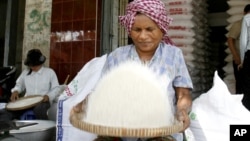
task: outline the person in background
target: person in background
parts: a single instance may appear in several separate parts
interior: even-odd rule
[[[54,97],[48,93],[51,91],[51,90],[59,85],[58,79],[53,69],[44,66],[45,60],[46,62],[46,57],[43,55],[39,49],[32,49],[28,51],[28,53],[26,59],[24,63],[27,67],[27,69],[23,70],[21,74],[16,81],[15,87],[11,89],[12,94],[11,95],[11,101],[14,101],[18,99],[21,93],[25,92],[25,96],[35,95],[40,94],[38,95],[43,95],[43,99],[42,103],[39,104],[32,108],[33,111],[36,119],[47,119],[47,111],[50,106],[50,98]],[[14,117],[12,118],[18,118],[19,120],[19,116],[25,111],[20,111],[22,112],[12,112],[14,113]]]
[[[235,82],[235,93],[238,94],[242,94],[242,78],[241,71],[242,70],[238,69],[238,65],[240,65],[241,64],[239,44],[240,35],[241,31],[242,19],[232,24],[231,28],[230,28],[227,36],[227,40],[228,46],[232,54],[233,58],[233,67],[236,84]],[[243,12],[244,16],[247,12],[247,6],[245,6]]]
[[[188,113],[191,109],[192,103],[191,91],[193,86],[181,49],[175,46],[167,34],[169,24],[173,21],[167,14],[164,3],[160,0],[134,0],[127,5],[126,12],[125,16],[119,16],[120,23],[125,27],[128,34],[132,39],[133,44],[125,46],[120,47],[109,53],[107,59],[106,63],[103,68],[103,74],[104,74],[116,66],[126,61],[131,60],[141,63],[147,66],[155,72],[155,73],[163,78],[168,78],[172,81],[168,84],[166,79],[163,82],[167,90],[171,103],[173,111],[177,116],[177,119],[184,122],[183,131],[189,127],[190,121]],[[177,133],[171,136],[171,137],[178,141],[183,141],[183,133]],[[81,102],[72,109],[73,112],[79,112],[82,110]],[[137,138],[122,138],[122,140],[127,141],[137,141]],[[156,138],[154,141],[163,140],[164,137],[159,137],[158,140]],[[112,140],[108,136],[107,139]],[[168,140],[167,136],[164,140]],[[146,139],[138,139],[141,140],[148,140]],[[116,141],[116,138],[112,139]]]
[[[240,52],[241,64],[237,67],[241,69],[242,69],[243,83],[242,81],[243,89],[243,93],[244,95],[242,101],[243,105],[250,111],[250,4],[248,4],[245,9],[246,9],[246,13],[244,17],[243,18],[241,31],[240,40]]]

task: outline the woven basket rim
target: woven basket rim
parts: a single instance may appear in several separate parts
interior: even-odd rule
[[[124,137],[154,137],[167,136],[176,133],[180,132],[183,128],[183,122],[182,122],[175,120],[174,124],[171,126],[156,128],[125,128],[113,127],[101,125],[97,125],[90,123],[88,123],[81,118],[84,117],[84,111],[78,113],[72,112],[70,116],[70,123],[75,127],[82,130],[92,133],[102,136]]]
[[[42,102],[43,98],[43,96],[41,95],[30,95],[28,96],[22,97],[17,100],[18,101],[22,100],[36,97],[40,97],[41,99],[39,101],[32,103],[25,103],[27,104],[23,106],[9,107],[9,104],[12,104],[16,102],[17,101],[7,103],[5,108],[8,110],[12,111],[23,110],[33,107],[38,104]]]

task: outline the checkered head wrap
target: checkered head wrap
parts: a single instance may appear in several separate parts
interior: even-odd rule
[[[126,8],[126,12],[124,16],[119,16],[119,18],[121,25],[125,27],[128,34],[130,34],[131,29],[134,22],[135,17],[138,12],[144,14],[153,20],[160,28],[164,33],[163,39],[162,40],[166,42],[168,44],[173,44],[172,40],[168,37],[167,33],[169,24],[172,22],[172,18],[168,17],[167,14],[164,3],[160,0],[134,0],[128,4]]]

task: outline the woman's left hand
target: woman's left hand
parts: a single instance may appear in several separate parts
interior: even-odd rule
[[[177,110],[177,111],[176,115],[178,120],[183,122],[183,130],[180,132],[182,132],[187,128],[189,127],[190,123],[190,119],[188,113],[187,114],[186,110]]]
[[[192,100],[190,92],[190,89],[186,88],[177,87],[175,88],[177,100],[177,106],[176,104],[177,108],[176,115],[178,120],[183,122],[183,128],[182,132],[183,131],[188,128],[190,124],[190,120],[189,115],[188,113],[190,112],[192,105]]]

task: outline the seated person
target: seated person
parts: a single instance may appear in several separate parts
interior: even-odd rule
[[[31,109],[23,110],[12,112],[12,119],[20,119],[20,117],[24,112],[28,110],[32,110],[34,114],[36,119],[48,119],[47,114],[47,110],[48,110],[50,106],[50,101],[52,97],[53,98],[52,94],[48,94],[51,90],[59,85],[58,79],[53,69],[45,67],[43,65],[46,60],[46,58],[41,52],[39,49],[31,49],[28,53],[26,59],[24,63],[28,68],[22,71],[21,75],[17,78],[15,86],[11,90],[12,93],[10,98],[12,102],[13,101],[17,100],[22,92],[26,92],[24,96],[39,95],[43,95],[43,100],[42,102]]]

